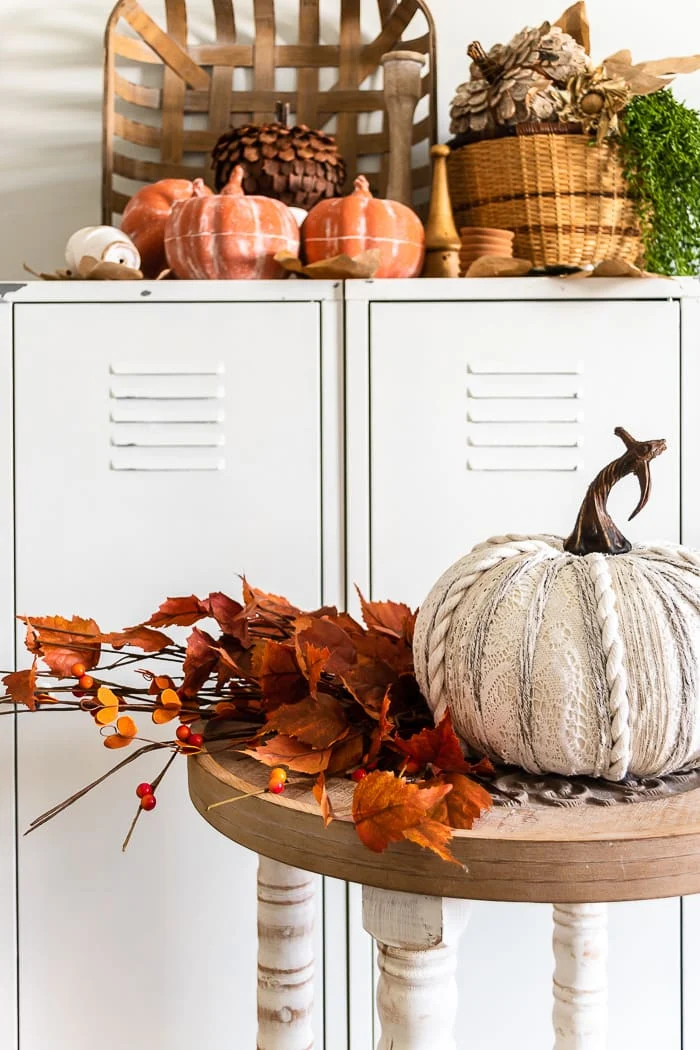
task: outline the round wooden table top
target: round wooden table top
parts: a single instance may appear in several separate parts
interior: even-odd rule
[[[469,831],[456,831],[451,849],[465,868],[446,862],[408,842],[392,845],[382,854],[372,852],[360,842],[351,819],[352,781],[331,780],[328,787],[336,818],[325,830],[319,808],[308,787],[289,784],[283,796],[264,794],[208,809],[212,804],[266,788],[269,771],[258,762],[230,751],[204,752],[189,759],[189,791],[195,807],[210,824],[225,836],[257,853],[293,866],[348,881],[392,890],[454,898],[555,903],[577,903],[648,899],[700,893],[700,788],[663,798],[604,806],[555,807],[538,804],[494,808]]]

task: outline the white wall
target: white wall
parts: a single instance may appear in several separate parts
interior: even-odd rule
[[[46,270],[61,264],[64,241],[74,229],[99,220],[101,56],[103,29],[113,0],[24,0],[20,2],[0,1],[0,279],[22,278],[22,261]],[[552,10],[549,0],[467,0],[431,0],[438,31],[439,99],[442,135],[447,135],[447,108],[454,86],[466,77],[466,45],[477,37],[487,46],[510,36],[524,24],[556,19],[561,12],[556,1]],[[667,0],[664,4],[643,0],[589,0],[594,56],[599,58],[628,45],[639,59],[700,51],[700,6],[690,0]],[[700,108],[700,73],[681,82],[678,94]],[[193,23],[211,7],[209,0],[188,0]],[[162,7],[157,0],[145,0],[145,6],[157,17]],[[285,0],[276,0],[279,11],[285,7]],[[296,0],[287,0],[287,5],[296,9]],[[246,0],[235,0],[238,9]],[[373,9],[373,0],[363,0]]]

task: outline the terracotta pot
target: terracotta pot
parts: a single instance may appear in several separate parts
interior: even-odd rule
[[[493,235],[502,236],[506,236],[513,240],[515,233],[505,229],[487,227],[469,226],[465,226],[460,229],[460,236],[485,235],[489,236]]]

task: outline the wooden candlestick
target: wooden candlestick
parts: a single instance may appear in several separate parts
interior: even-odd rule
[[[389,128],[389,172],[386,198],[411,206],[412,200],[411,172],[412,168],[413,121],[416,107],[421,95],[421,82],[422,70],[426,62],[426,56],[417,52],[407,51],[393,51],[384,55],[381,60],[384,70],[384,92]]]
[[[431,156],[433,160],[433,174],[429,213],[426,225],[426,252],[422,276],[445,278],[459,277],[460,267],[459,259],[460,239],[454,220],[447,178],[447,159],[451,153],[447,145],[436,145],[431,148]]]

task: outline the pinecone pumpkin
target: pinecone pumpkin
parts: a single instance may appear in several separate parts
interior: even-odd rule
[[[592,68],[591,60],[582,46],[565,31],[546,22],[536,28],[524,28],[507,45],[497,44],[487,54],[477,42],[469,46],[468,53],[472,59],[471,80],[459,86],[451,107],[451,132],[457,135],[472,133],[494,133],[499,128],[530,121],[556,121],[564,105],[557,87],[563,87],[569,78]]]
[[[304,125],[288,127],[286,119],[289,107],[278,106],[278,121],[263,125],[245,125],[233,128],[220,137],[212,153],[212,165],[215,171],[215,184],[218,191],[227,185],[234,168],[241,164],[245,170],[243,186],[246,194],[265,196],[277,199],[289,206],[310,209],[321,199],[341,196],[346,175],[346,166],[337,149],[334,136],[310,129]]]

